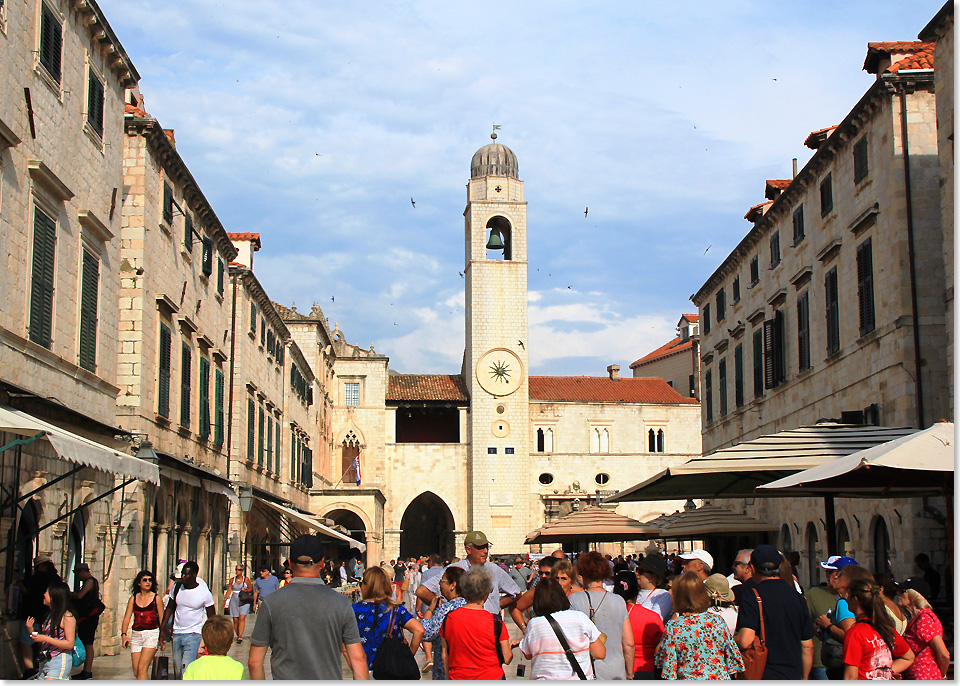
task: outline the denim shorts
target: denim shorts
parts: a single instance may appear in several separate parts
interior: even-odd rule
[[[62,653],[46,661],[41,668],[38,677],[40,679],[53,678],[51,679],[69,680],[73,665],[72,653]]]

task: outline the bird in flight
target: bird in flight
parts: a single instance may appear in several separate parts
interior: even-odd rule
[[[411,196],[410,200],[411,204],[414,208],[416,207],[414,199]]]
[[[518,340],[518,343],[521,348],[521,349],[525,349],[525,346],[522,340]]]
[[[585,207],[584,217],[587,218],[588,212],[588,207]]]
[[[331,296],[331,302],[335,302],[335,300],[334,296]]]
[[[707,245],[709,246],[705,249],[704,254],[705,255],[709,250],[712,246],[712,243],[711,245]]]

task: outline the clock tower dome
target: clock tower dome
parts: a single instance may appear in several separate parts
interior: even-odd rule
[[[481,148],[473,155],[465,215],[466,349],[463,374],[469,390],[471,406],[468,423],[469,443],[469,528],[482,530],[494,544],[495,551],[515,553],[524,549],[523,538],[531,530],[529,462],[528,341],[526,209],[516,156],[510,149],[498,142],[493,142]]]

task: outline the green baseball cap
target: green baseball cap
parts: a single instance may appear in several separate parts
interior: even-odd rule
[[[484,533],[480,531],[469,531],[464,538],[464,544],[478,546],[490,545],[490,544]]]

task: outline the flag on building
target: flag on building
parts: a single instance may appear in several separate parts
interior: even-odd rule
[[[356,479],[356,484],[359,485],[361,484],[361,474],[360,457],[359,452],[354,460],[354,468]]]

